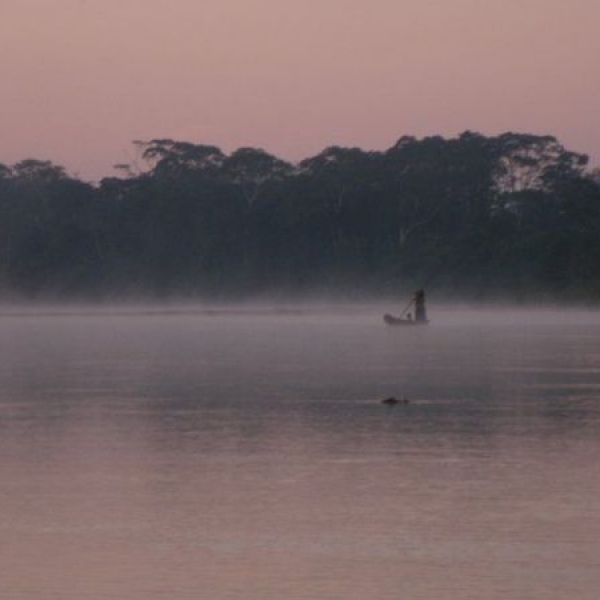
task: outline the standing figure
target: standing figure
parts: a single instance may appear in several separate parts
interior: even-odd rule
[[[427,321],[426,311],[425,304],[425,293],[423,289],[420,289],[415,292],[415,321],[418,323],[426,323]]]

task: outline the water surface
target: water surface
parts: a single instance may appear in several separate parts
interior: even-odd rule
[[[597,599],[600,577],[600,316],[594,312],[433,310],[430,327],[389,328],[381,320],[382,309],[270,311],[261,310],[78,312],[36,315],[4,311],[0,317],[0,595],[11,600],[364,599]],[[379,400],[392,394],[411,403],[387,408]]]

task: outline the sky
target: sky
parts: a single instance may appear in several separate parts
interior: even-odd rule
[[[492,136],[507,131],[555,135],[569,149],[589,154],[593,163],[600,163],[600,0],[0,0],[0,162],[9,165],[25,158],[47,159],[65,167],[70,174],[92,181],[115,174],[114,163],[140,164],[133,141],[166,138],[216,145],[227,153],[244,146],[260,148],[292,162],[311,156],[332,145],[357,146],[367,150],[385,150],[403,135],[452,137],[468,129]]]

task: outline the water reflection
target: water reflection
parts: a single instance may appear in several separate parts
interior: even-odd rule
[[[600,427],[600,322],[565,322],[559,314],[534,324],[529,317],[506,327],[495,314],[470,325],[454,313],[422,332],[392,332],[369,314],[320,315],[312,313],[289,315],[78,315],[4,319],[0,328],[0,532],[1,590],[12,600],[58,599],[319,598],[596,598],[599,583],[600,517],[597,461]],[[409,405],[385,407],[379,401],[390,394],[409,397]]]

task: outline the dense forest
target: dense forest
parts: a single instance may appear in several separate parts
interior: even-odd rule
[[[256,148],[241,148],[227,155],[217,147],[164,139],[136,143],[140,164],[116,165],[120,175],[91,184],[68,175],[63,168],[46,161],[28,159],[11,166],[0,164],[0,294],[6,298],[98,298],[145,296],[156,298],[181,297],[232,298],[272,293],[326,293],[389,295],[422,286],[464,298],[600,299],[600,176],[587,168],[588,157],[565,149],[554,137],[512,133],[489,137],[467,131],[455,139],[403,137],[387,151],[372,152],[354,148],[331,147],[294,165]]]

